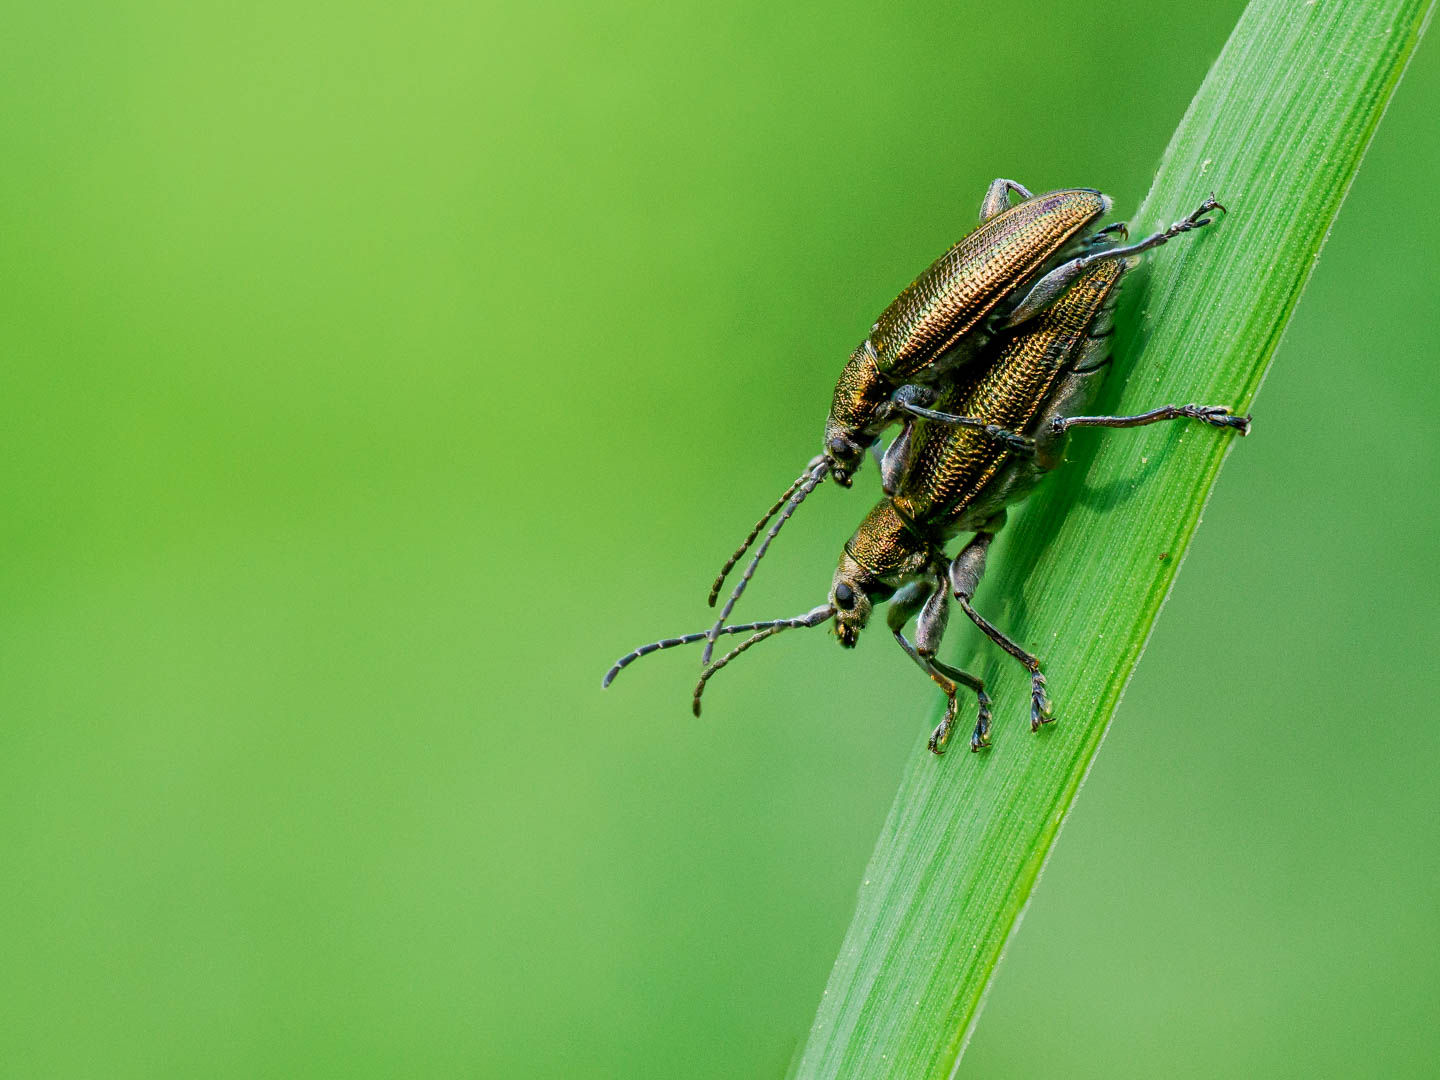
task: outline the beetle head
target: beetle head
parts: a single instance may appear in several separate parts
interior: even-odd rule
[[[836,483],[845,488],[850,488],[855,471],[863,461],[868,444],[864,446],[858,444],[850,433],[832,426],[835,430],[828,432],[825,444],[825,457],[830,466],[830,473]]]
[[[830,606],[835,609],[836,633],[842,647],[852,648],[856,645],[860,631],[866,626],[876,603],[883,601],[893,594],[894,589],[883,583],[851,556],[847,549],[842,554],[833,578],[830,593]]]

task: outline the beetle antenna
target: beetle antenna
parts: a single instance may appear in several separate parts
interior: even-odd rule
[[[695,687],[692,702],[693,713],[698,718],[701,714],[701,700],[706,684],[713,675],[752,646],[767,638],[794,627],[811,627],[822,624],[834,616],[835,608],[827,604],[814,609],[804,617],[776,621],[743,641],[717,661],[705,667]],[[732,627],[724,627],[722,632],[729,631]]]
[[[755,572],[759,561],[763,558],[774,539],[795,510],[815,488],[830,473],[830,462],[823,457],[808,470],[806,476],[782,511],[773,523],[736,584],[713,627],[702,656],[702,664],[708,666],[712,658],[715,636],[720,633],[727,619]]]
[[[717,631],[713,628],[673,638],[664,639],[641,646],[619,659],[607,672],[602,681],[602,689],[608,687],[621,670],[642,657],[654,652],[704,640]],[[781,624],[787,628],[793,625],[815,625],[834,614],[834,609],[826,605],[815,609],[803,616],[790,619],[760,621],[746,624],[734,624],[720,628],[717,633],[724,634],[742,633],[759,630],[767,630]],[[805,623],[810,619],[816,619],[817,623]],[[828,612],[822,619],[819,614]]]
[[[712,584],[708,599],[708,606],[714,607],[725,579],[736,564],[754,542],[761,530],[769,521],[786,503],[800,486],[809,476],[811,472],[823,459],[823,455],[812,459],[800,476],[793,482],[765,514],[756,523],[743,542],[727,561]]]

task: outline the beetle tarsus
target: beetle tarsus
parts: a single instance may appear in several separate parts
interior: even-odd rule
[[[958,702],[956,696],[952,691],[947,697],[947,705],[943,718],[930,737],[928,745],[931,752],[938,756],[944,755],[958,711]]]
[[[1053,706],[1046,689],[1046,681],[1044,675],[1038,670],[1032,674],[1031,732],[1038,731],[1043,724],[1053,723],[1055,718]]]
[[[1225,207],[1216,200],[1213,193],[1190,215],[1182,221],[1174,223],[1167,232],[1173,234],[1177,234],[1211,224],[1213,219],[1203,216],[1217,210],[1223,214],[1228,212]]]
[[[1194,213],[1190,216],[1190,220],[1195,224],[1204,224],[1196,219],[1205,214],[1217,210],[1224,214],[1228,214],[1227,208],[1216,200],[1215,194],[1213,190],[1209,196]]]
[[[971,752],[977,752],[989,748],[990,744],[989,733],[992,719],[991,706],[991,700],[983,690],[978,692],[978,710],[977,721],[971,737]]]
[[[1187,411],[1193,409],[1193,413],[1186,414],[1212,426],[1237,430],[1243,436],[1249,433],[1251,418],[1248,414],[1243,416],[1233,415],[1227,406],[1186,406]]]

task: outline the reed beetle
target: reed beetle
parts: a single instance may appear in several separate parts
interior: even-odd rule
[[[1054,718],[1040,661],[979,614],[972,605],[993,537],[1004,524],[1007,507],[1024,499],[1044,476],[1061,462],[1068,432],[1075,427],[1132,427],[1185,418],[1247,434],[1251,418],[1232,415],[1227,406],[1167,405],[1132,416],[1085,416],[1111,365],[1112,314],[1121,279],[1138,261],[1136,248],[1106,247],[1102,234],[1091,253],[1071,261],[1041,281],[1043,302],[1027,313],[1034,291],[1015,308],[1025,316],[992,332],[990,342],[965,366],[949,372],[936,394],[927,397],[937,408],[912,405],[905,426],[881,460],[885,498],[875,505],[843,549],[826,602],[794,618],[727,625],[644,645],[618,660],[603,677],[607,687],[620,670],[649,653],[730,634],[751,634],[718,660],[705,662],[693,695],[693,711],[699,716],[702,693],[711,677],[752,646],[787,629],[818,626],[833,620],[841,646],[853,647],[877,605],[888,602],[887,625],[898,644],[947,697],[946,711],[928,743],[935,754],[944,753],[956,720],[960,685],[977,694],[977,718],[971,736],[972,751],[988,746],[992,706],[981,679],[936,657],[948,620],[951,596],[969,619],[1031,674],[1031,730]],[[1210,223],[1205,215],[1223,208],[1211,197],[1189,216],[1156,237],[1166,237]],[[824,473],[810,473],[813,483],[793,489],[767,541]],[[975,535],[952,560],[944,545],[967,531]],[[918,620],[913,643],[904,632],[911,619]]]

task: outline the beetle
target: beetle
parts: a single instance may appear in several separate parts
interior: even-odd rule
[[[885,309],[847,362],[836,385],[824,431],[823,450],[759,520],[716,577],[707,600],[713,608],[726,577],[772,518],[776,519],[723,606],[703,652],[702,663],[709,663],[717,633],[733,610],[773,539],[796,509],[827,475],[846,488],[866,454],[889,424],[918,417],[963,427],[1004,445],[1023,445],[1016,433],[982,418],[927,409],[946,380],[963,374],[998,330],[1012,330],[1035,318],[1096,262],[1123,260],[1152,249],[1185,232],[1209,224],[1208,213],[1223,208],[1211,198],[1188,217],[1127,247],[1112,246],[1116,234],[1129,238],[1123,223],[1116,223],[1086,237],[1086,230],[1111,209],[1111,200],[1094,188],[1063,189],[1036,196],[1015,181],[999,178],[991,183],[980,209],[981,224],[927,268]],[[1024,201],[1009,206],[1012,192]]]
[[[952,596],[970,621],[1031,674],[1031,731],[1054,719],[1040,660],[979,614],[972,604],[994,536],[1005,523],[1007,507],[1025,498],[1062,460],[1069,430],[1078,427],[1133,427],[1183,418],[1248,435],[1251,420],[1223,406],[1165,406],[1132,416],[1085,416],[1111,365],[1112,312],[1121,279],[1136,264],[1133,256],[1091,261],[1057,297],[1024,324],[999,334],[981,363],[942,390],[937,405],[1016,433],[1015,441],[995,440],[976,428],[921,417],[898,436],[882,459],[882,479],[888,495],[875,505],[844,547],[825,603],[798,617],[721,627],[716,634],[752,633],[728,654],[704,667],[692,700],[697,717],[707,680],[753,645],[787,629],[818,626],[833,620],[840,645],[853,648],[877,605],[888,602],[887,625],[900,647],[947,696],[945,714],[928,741],[933,754],[944,753],[957,717],[960,685],[976,693],[977,717],[969,743],[975,752],[988,746],[992,706],[981,679],[937,659]],[[607,687],[620,670],[647,653],[706,639],[708,631],[650,643],[624,656],[605,674]],[[974,536],[952,560],[944,553],[947,542],[966,531]],[[911,618],[918,621],[913,643],[904,632]]]

